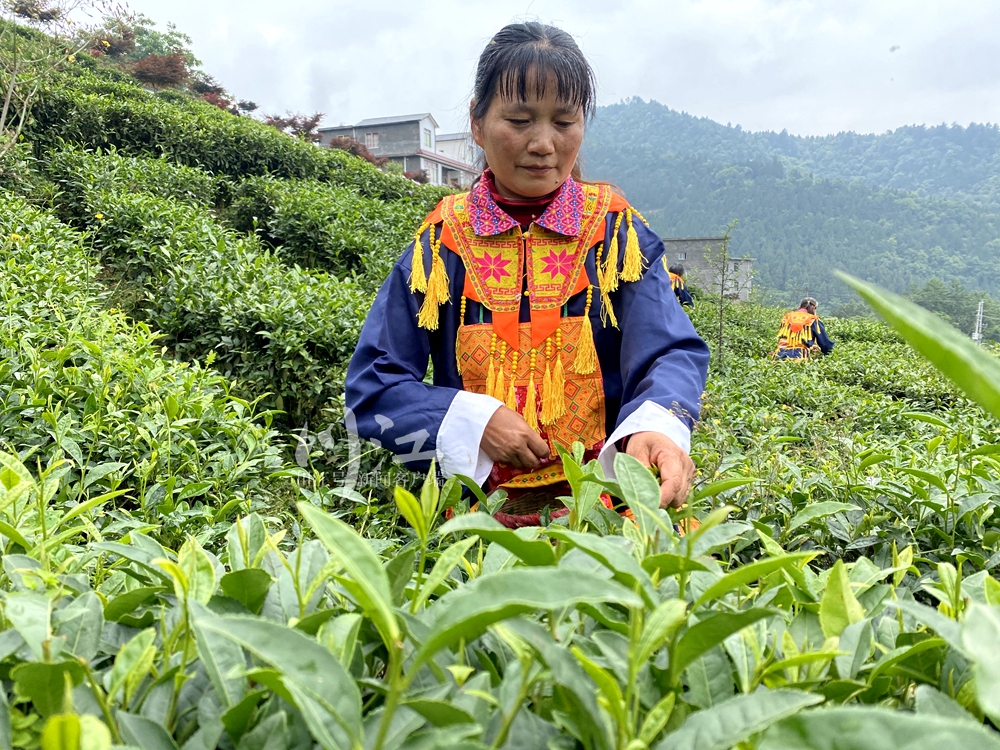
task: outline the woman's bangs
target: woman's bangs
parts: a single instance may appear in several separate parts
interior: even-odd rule
[[[539,98],[545,97],[549,86],[555,84],[558,101],[579,108],[589,117],[593,108],[593,86],[592,75],[587,65],[582,65],[578,57],[570,55],[564,50],[552,47],[522,46],[511,51],[497,79],[496,95],[508,101],[527,102],[530,93]]]

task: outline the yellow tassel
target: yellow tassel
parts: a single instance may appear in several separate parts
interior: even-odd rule
[[[459,334],[464,324],[467,302],[467,298],[462,294],[460,305],[459,322],[458,329],[456,333],[455,351],[456,353],[456,365],[458,373],[462,376],[463,372],[460,348],[460,339]]]
[[[506,363],[506,353],[507,351],[506,342],[501,341],[499,360],[499,366],[496,375],[496,380],[493,391],[489,394],[501,401],[505,400],[506,395],[505,374],[504,367]]]
[[[621,279],[628,282],[640,280],[644,268],[644,262],[636,231],[633,224],[633,213],[631,209],[626,209],[627,219],[627,238],[624,264]]]
[[[605,289],[609,293],[618,289],[619,277],[617,268],[619,257],[619,244],[618,237],[621,224],[626,211],[623,211],[618,214],[614,227],[611,240],[603,268],[603,272],[600,276],[599,280],[603,294]]]
[[[493,391],[489,394],[501,401],[505,400],[505,375],[503,367],[502,361],[496,376],[496,380]]]
[[[434,229],[431,226],[430,237],[432,252],[432,270],[427,279],[427,286],[424,300],[418,315],[418,326],[430,330],[437,330],[439,323],[439,305],[450,301],[450,295],[449,282],[443,260],[440,255],[440,239],[435,240]]]
[[[486,395],[493,396],[496,390],[496,372],[494,363],[496,350],[496,342],[497,336],[493,333],[491,339],[489,362],[486,385]],[[463,296],[463,305],[465,299]]]
[[[602,326],[606,328],[609,315],[613,326],[617,328],[617,320],[612,307],[607,285],[606,274],[602,267],[603,244],[599,244],[596,253],[596,266],[600,293],[602,302],[601,313]],[[588,294],[588,308],[590,304],[590,297]],[[607,268],[606,263],[604,268]]]
[[[410,288],[411,292],[426,292],[427,286],[427,280],[424,266],[423,247],[421,240],[421,235],[430,225],[425,223],[420,226],[415,236],[413,253],[411,263]]]
[[[553,371],[552,385],[553,393],[553,403],[552,412],[553,422],[559,419],[565,415],[567,411],[565,399],[565,381],[564,368],[562,362],[562,330],[557,328],[556,339],[555,364]]]
[[[505,406],[515,411],[517,410],[515,385],[517,378],[518,356],[518,352],[514,350],[510,382],[507,393]]]
[[[538,420],[537,396],[534,369],[535,371],[535,350],[532,348],[531,353],[529,369],[530,375],[527,390],[526,401],[523,415],[529,427],[537,432],[539,427]]]
[[[543,378],[542,393],[541,423],[547,425],[551,425],[555,420],[552,413],[553,408],[554,398],[552,383],[551,369],[547,361]]]
[[[587,292],[587,301],[582,323],[582,329],[577,344],[577,350],[574,365],[575,372],[579,374],[590,374],[596,371],[597,363],[597,357],[593,339],[593,331],[589,314],[592,302],[593,287],[589,286]]]

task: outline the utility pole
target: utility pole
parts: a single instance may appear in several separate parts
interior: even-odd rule
[[[983,325],[984,307],[984,302],[982,299],[978,305],[975,323],[975,329],[972,336],[973,341],[981,347]]]

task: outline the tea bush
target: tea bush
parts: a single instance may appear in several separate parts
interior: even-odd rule
[[[442,191],[419,186],[404,178],[381,172],[363,160],[336,149],[326,149],[290,137],[262,123],[232,115],[208,103],[193,101],[184,108],[163,100],[135,85],[109,81],[90,73],[82,73],[51,87],[32,109],[32,122],[26,133],[39,155],[68,143],[88,149],[116,148],[121,154],[158,158],[162,156],[183,165],[204,169],[215,174],[239,177],[269,174],[284,178],[313,179],[355,189],[362,195],[383,200],[425,196],[431,206]]]
[[[88,190],[86,204],[95,248],[142,282],[146,291],[145,314],[150,324],[164,334],[164,342],[182,359],[203,360],[212,352],[213,366],[227,376],[237,378],[253,395],[273,394],[267,402],[298,417],[314,417],[342,394],[343,371],[357,338],[372,297],[354,284],[326,274],[287,266],[254,238],[244,237],[218,224],[206,210],[147,194],[120,194]]]
[[[214,524],[236,510],[248,508],[266,497],[270,474],[282,465],[269,420],[255,414],[255,405],[229,395],[230,382],[212,371],[163,359],[159,339],[146,325],[129,323],[121,313],[102,309],[104,293],[97,281],[97,269],[75,231],[8,194],[0,202],[0,428],[0,446],[23,460],[48,466],[65,456],[71,461],[62,468],[64,491],[53,502],[74,506],[111,491],[122,494],[115,505],[130,512],[117,520],[126,528],[161,528],[165,539],[174,538],[180,527],[195,529],[207,542]]]
[[[727,315],[725,332],[736,342],[727,355],[727,368],[710,378],[701,422],[694,433],[692,454],[706,480],[719,476],[753,476],[754,481],[732,491],[729,501],[739,505],[739,516],[793,549],[824,550],[824,566],[862,554],[884,560],[894,545],[916,544],[925,564],[961,561],[979,571],[1000,565],[1000,524],[996,518],[1000,492],[995,480],[1000,468],[995,456],[998,423],[975,406],[885,325],[867,320],[829,321],[828,330],[838,343],[832,355],[804,364],[772,361],[764,356],[739,357],[738,350],[767,350],[767,336],[752,322],[760,313],[743,306]],[[695,314],[701,330],[715,330],[715,311],[704,306]],[[810,520],[802,525],[794,520],[799,514]],[[749,549],[747,562],[761,551]],[[933,577],[933,568],[924,568],[921,573]]]
[[[385,202],[363,197],[351,190],[311,181],[293,181],[259,177],[248,179],[234,186],[228,215],[233,226],[241,231],[256,232],[279,252],[288,263],[320,268],[337,274],[362,276],[371,288],[377,289],[412,238],[414,231],[429,210],[427,203],[405,200]]]
[[[118,193],[144,193],[177,200],[192,205],[209,206],[214,205],[219,188],[216,178],[202,170],[176,164],[163,158],[123,158],[113,149],[108,153],[94,153],[75,148],[69,148],[47,154],[44,160],[46,171],[61,189],[56,206],[64,220],[86,224],[92,217],[88,215],[88,191],[106,191]]]
[[[29,534],[8,541],[4,550],[5,700],[0,724],[18,747],[53,746],[59,735],[87,732],[92,747],[207,747],[444,748],[787,748],[885,748],[908,736],[910,747],[935,747],[944,736],[973,748],[1000,748],[1000,736],[981,725],[984,717],[1000,719],[994,699],[1000,680],[994,652],[1000,629],[1000,583],[984,572],[967,578],[951,564],[938,565],[938,581],[921,586],[913,574],[914,550],[910,545],[881,561],[864,557],[820,571],[811,565],[815,552],[790,553],[752,524],[726,520],[732,507],[708,512],[697,531],[679,538],[668,513],[659,509],[659,486],[646,468],[624,454],[616,458],[617,484],[607,482],[597,466],[565,458],[573,489],[571,515],[544,529],[507,530],[485,513],[466,510],[438,528],[441,508],[461,504],[454,480],[440,490],[429,480],[418,498],[398,489],[395,501],[413,529],[410,541],[379,554],[349,526],[308,503],[300,503],[303,536],[284,548],[256,514],[233,523],[218,556],[191,538],[175,552],[136,531],[83,547],[86,525],[54,513],[49,528],[40,523],[58,473],[33,474],[13,456],[0,454],[8,477],[0,491],[0,516],[19,515]],[[604,510],[597,498],[603,487],[625,499],[637,521]],[[766,550],[753,564],[741,565],[733,552],[761,540]],[[725,489],[718,485],[702,489],[700,503]],[[939,603],[936,609],[914,599],[917,592]]]

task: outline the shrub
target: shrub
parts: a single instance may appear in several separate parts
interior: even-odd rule
[[[71,460],[62,470],[68,494],[57,501],[71,505],[112,490],[127,492],[115,504],[132,510],[136,518],[120,517],[121,522],[137,526],[151,519],[163,527],[163,539],[175,538],[185,525],[199,518],[207,541],[214,523],[238,508],[267,497],[268,474],[281,466],[268,422],[255,417],[253,405],[230,395],[228,380],[199,366],[164,360],[158,336],[142,324],[132,324],[119,312],[103,310],[104,295],[96,279],[98,267],[91,261],[76,232],[7,193],[0,202],[0,424],[0,449],[48,467],[65,456]]]
[[[287,262],[326,270],[338,275],[361,275],[368,286],[378,288],[411,239],[413,234],[426,212],[426,205],[407,200],[384,202],[360,196],[356,191],[310,181],[289,181],[270,178],[251,178],[235,185],[228,215],[234,226],[242,231],[256,231],[274,247]]]
[[[286,135],[254,119],[234,117],[212,105],[194,100],[181,108],[137,87],[108,81],[85,72],[52,87],[33,107],[29,137],[39,155],[67,143],[91,149],[114,147],[123,154],[158,158],[162,156],[178,163],[236,177],[271,174],[283,178],[312,179],[357,189],[362,195],[383,200],[411,197],[433,204],[441,191],[425,191],[408,180],[381,172],[362,160],[337,149],[323,149]]]
[[[132,74],[137,80],[154,88],[165,88],[178,86],[188,81],[190,75],[184,54],[177,52],[160,55],[150,55],[132,63],[129,69]]]
[[[441,490],[429,480],[419,498],[397,489],[397,507],[413,528],[408,545],[378,552],[350,526],[307,502],[300,502],[301,534],[283,545],[256,514],[233,523],[217,556],[191,537],[175,552],[134,530],[81,551],[86,523],[64,523],[52,549],[5,541],[3,581],[9,678],[2,684],[18,747],[84,731],[96,746],[179,747],[470,748],[821,748],[834,746],[876,750],[901,737],[908,747],[933,747],[943,736],[979,749],[997,747],[997,733],[981,724],[983,714],[998,719],[992,692],[1000,680],[995,657],[1000,611],[993,603],[1000,585],[986,573],[963,578],[952,565],[940,566],[940,580],[926,583],[939,609],[914,601],[922,582],[910,573],[915,551],[907,546],[884,565],[863,557],[820,573],[813,568],[814,552],[787,553],[770,537],[766,557],[743,566],[731,550],[767,534],[748,523],[725,521],[731,507],[708,514],[699,532],[682,538],[672,529],[677,518],[660,509],[658,484],[638,460],[616,457],[617,491],[637,518],[626,522],[598,502],[600,470],[565,459],[574,483],[568,527],[555,524],[528,534],[505,529],[486,512],[462,513],[438,528],[441,508],[461,502],[454,479]],[[8,473],[0,500],[17,493],[36,501],[20,521],[33,540],[45,535],[34,508],[48,503],[43,487],[62,488],[57,473],[34,474],[13,456],[0,455]],[[10,519],[9,503],[2,503],[0,517]],[[898,710],[916,700],[918,712]]]
[[[254,395],[271,394],[268,403],[300,417],[314,418],[342,394],[343,370],[355,344],[372,297],[353,284],[325,274],[286,266],[277,256],[261,247],[257,239],[244,237],[216,223],[207,211],[170,198],[92,190],[87,192],[86,210],[96,248],[123,271],[143,284],[147,299],[144,307],[149,323],[164,333],[164,341],[180,358],[202,360],[212,352],[216,370],[235,378]]]
[[[289,113],[285,116],[271,115],[265,115],[264,123],[292,137],[312,143],[317,143],[321,140],[321,136],[317,131],[319,124],[323,117],[323,113],[318,112],[311,115],[295,114]]]
[[[62,187],[57,207],[64,218],[79,222],[87,222],[86,208],[88,191],[105,190],[127,193],[142,192],[163,197],[173,198],[188,204],[208,206],[214,204],[218,187],[218,179],[201,170],[176,164],[163,158],[122,158],[113,148],[107,153],[94,153],[73,147],[48,154],[45,160],[47,173]]]
[[[326,145],[330,148],[340,149],[364,159],[375,166],[381,168],[390,163],[388,157],[377,157],[373,155],[365,145],[356,139],[350,136],[333,136]]]

